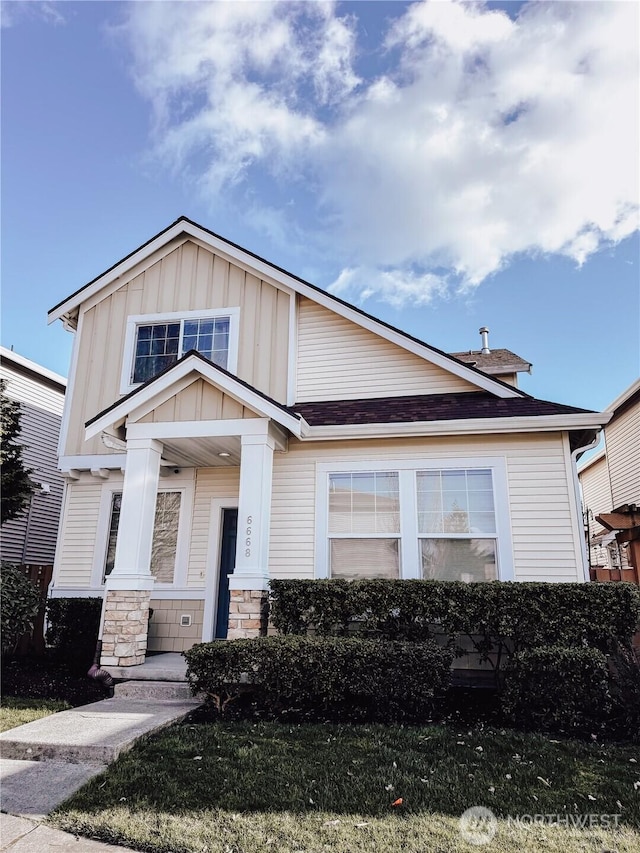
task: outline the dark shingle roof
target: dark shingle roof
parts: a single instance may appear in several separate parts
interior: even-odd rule
[[[491,350],[488,354],[484,354],[480,351],[470,351],[450,353],[455,358],[471,366],[473,366],[491,375],[503,372],[527,372],[531,369],[531,364],[516,354],[507,349],[497,349]]]
[[[312,426],[358,424],[422,422],[480,418],[503,418],[588,413],[592,411],[527,397],[521,398],[498,398],[487,392],[462,392],[457,393],[422,395],[369,399],[297,403],[290,408],[300,415]]]

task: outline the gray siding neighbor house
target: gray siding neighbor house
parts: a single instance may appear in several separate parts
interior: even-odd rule
[[[35,486],[29,505],[20,516],[3,524],[0,531],[2,560],[13,563],[39,565],[53,565],[64,487],[64,478],[57,468],[57,453],[67,379],[4,347],[0,347],[0,378],[6,381],[5,393],[7,397],[20,403],[21,413],[21,442],[24,446],[23,459],[26,467],[32,469],[31,478]]]

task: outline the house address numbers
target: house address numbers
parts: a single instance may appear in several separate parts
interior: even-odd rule
[[[245,545],[245,557],[251,557],[252,535],[252,528],[253,520],[250,514],[246,519],[246,529],[245,536],[246,534]]]

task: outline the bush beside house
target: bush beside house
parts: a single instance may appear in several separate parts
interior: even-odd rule
[[[244,692],[251,692],[258,705],[272,715],[300,714],[335,719],[423,720],[432,715],[448,686],[452,658],[470,654],[472,662],[492,664],[502,719],[522,728],[582,734],[617,728],[621,737],[640,737],[640,667],[630,644],[640,618],[640,591],[633,585],[510,583],[469,584],[441,581],[329,581],[275,580],[271,583],[271,619],[279,637],[196,645],[186,655],[193,688],[209,695],[221,713]],[[463,641],[471,641],[472,653],[462,651]]]

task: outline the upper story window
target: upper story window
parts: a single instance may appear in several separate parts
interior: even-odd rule
[[[134,316],[128,318],[120,393],[126,393],[139,384],[146,382],[177,361],[190,350],[196,350],[219,366],[235,373],[237,364],[239,308],[206,311]]]

